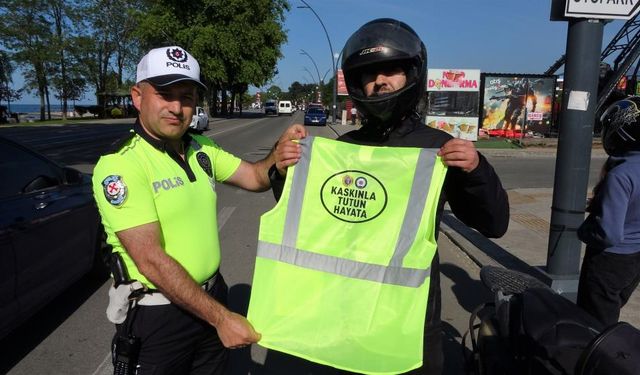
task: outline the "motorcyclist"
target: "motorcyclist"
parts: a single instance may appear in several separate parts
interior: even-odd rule
[[[349,38],[343,50],[342,65],[348,92],[363,120],[361,128],[342,135],[337,140],[356,144],[396,147],[436,148],[444,163],[449,167],[439,203],[434,236],[438,236],[438,229],[445,202],[448,201],[452,211],[463,222],[489,237],[501,237],[507,229],[509,214],[508,198],[495,171],[484,157],[477,152],[472,142],[460,139],[453,139],[448,133],[425,126],[417,112],[418,103],[424,96],[426,88],[427,56],[426,48],[414,30],[406,24],[394,19],[385,18],[371,21],[362,26]],[[443,365],[439,262],[437,252],[431,264],[431,277],[425,324],[423,366],[408,374],[441,374]],[[297,147],[291,142],[283,142],[277,146],[276,153],[294,153]],[[274,192],[278,197],[278,182],[272,181]],[[280,177],[286,174],[286,169],[278,169]]]

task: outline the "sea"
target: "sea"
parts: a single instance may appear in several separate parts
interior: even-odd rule
[[[40,113],[40,104],[15,104],[11,103],[9,111],[17,113]],[[51,104],[50,109],[51,107],[51,112],[62,112],[62,104]],[[73,103],[68,103],[68,111],[73,111],[74,107]],[[88,106],[94,104],[83,104],[77,103],[78,106]],[[6,107],[8,103],[4,102],[0,104]],[[45,112],[48,110],[45,104]]]

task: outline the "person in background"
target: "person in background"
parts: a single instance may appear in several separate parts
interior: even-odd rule
[[[640,97],[634,96],[613,102],[600,117],[603,147],[609,156],[603,167],[600,180],[594,189],[594,193],[587,210],[590,213],[578,230],[578,238],[587,245],[581,269],[578,291],[577,304],[607,326],[619,321],[620,311],[640,282]]]
[[[354,105],[350,110],[351,118],[351,125],[356,125],[357,114],[357,110]]]

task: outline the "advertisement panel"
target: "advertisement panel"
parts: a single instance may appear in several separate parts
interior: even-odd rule
[[[556,76],[524,74],[508,74],[486,73],[482,75],[482,99],[481,131],[491,136],[497,136],[513,138],[548,134],[552,124],[555,96]],[[521,134],[523,127],[525,131]]]
[[[455,137],[475,141],[478,134],[478,114],[480,78],[480,70],[474,69],[428,69],[427,84],[427,96],[428,102],[427,115],[425,121],[428,126],[442,130]]]
[[[337,72],[337,95],[341,95],[344,96],[348,95],[348,93],[344,76],[342,69],[338,69]]]

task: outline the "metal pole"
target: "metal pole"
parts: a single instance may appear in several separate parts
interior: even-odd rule
[[[323,29],[327,39],[329,46],[331,54],[331,65],[333,70],[334,82],[333,96],[332,113],[332,124],[335,124],[336,112],[336,78],[337,80],[336,71],[336,64],[334,61],[334,54],[331,42],[327,31],[325,26],[323,22],[319,16],[315,11],[305,0],[300,0],[305,6],[311,10],[316,17],[320,23]]]
[[[569,19],[567,41],[567,52],[556,164],[546,271],[551,279],[551,287],[570,299],[575,299],[578,284],[581,243],[577,237],[576,231],[583,220],[588,182],[595,111],[598,99],[597,90],[599,73],[600,53],[603,37],[603,23],[600,19]]]
[[[304,67],[304,69],[310,76],[312,80],[312,84],[315,80],[312,73],[311,72],[308,68]],[[316,81],[316,84],[318,84],[320,83]]]
[[[309,54],[304,50],[300,49],[302,55],[303,54],[310,58],[315,68],[318,78],[318,82],[319,84],[321,80],[319,70],[316,63],[310,54]]]

